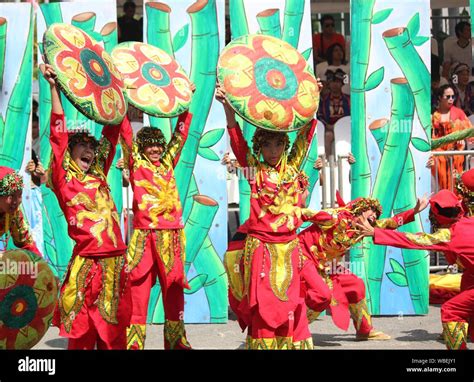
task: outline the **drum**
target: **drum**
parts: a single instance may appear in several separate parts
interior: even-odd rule
[[[118,125],[126,115],[127,105],[123,92],[124,88],[122,76],[113,63],[112,59],[101,45],[80,29],[68,24],[56,23],[50,26],[45,33],[43,39],[44,54],[46,62],[52,65],[57,74],[57,83],[60,89],[76,108],[87,117],[103,125]]]
[[[183,69],[174,58],[162,50],[154,46],[138,42],[124,42],[115,47],[111,53],[114,63],[123,76],[127,88],[126,95],[129,103],[151,116],[171,118],[179,115],[189,108],[193,93],[191,89],[191,83]]]
[[[44,336],[50,325],[58,296],[58,287],[57,280],[46,262],[32,252],[25,250],[11,250],[0,253],[0,349],[31,349]]]
[[[237,114],[255,126],[271,130],[287,132],[297,130],[309,124],[317,110],[319,102],[319,89],[311,68],[302,55],[291,45],[275,37],[262,35],[245,35],[234,40],[224,48],[219,58],[217,75],[219,82],[226,92],[226,99]]]

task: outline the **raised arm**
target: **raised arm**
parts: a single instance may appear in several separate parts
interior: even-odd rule
[[[187,139],[192,119],[192,114],[187,111],[180,115],[175,128],[174,133],[170,141],[167,146],[164,155],[163,153],[162,161],[165,163],[171,163],[174,169],[178,163],[182,149]]]
[[[120,125],[120,143],[121,145],[125,168],[133,169],[133,144],[134,146],[133,139],[133,131],[129,120],[126,115]]]
[[[310,124],[309,124],[300,130],[294,143],[293,144],[289,157],[289,164],[297,168],[301,166],[304,160],[314,134],[317,123],[317,120],[313,119]]]
[[[63,167],[63,162],[68,146],[68,133],[60,98],[60,95],[56,85],[55,79],[56,75],[51,66],[42,64],[40,67],[41,72],[50,85],[52,106],[50,122],[50,143],[52,148],[52,152],[50,166],[50,177],[53,187],[59,190],[65,182],[65,178],[66,172]]]
[[[235,117],[235,113],[228,103],[225,97],[225,92],[223,88],[218,84],[216,87],[216,100],[222,103],[225,113],[228,133],[230,138],[230,142],[232,150],[239,164],[243,168],[249,168],[249,158],[251,157],[251,153],[247,143],[237,122]]]
[[[104,174],[107,176],[114,159],[116,151],[116,147],[120,136],[120,126],[108,125],[103,128],[102,133],[102,137],[99,144],[98,156],[97,161],[102,167]]]

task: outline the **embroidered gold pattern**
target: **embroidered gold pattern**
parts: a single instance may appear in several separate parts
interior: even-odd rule
[[[292,256],[293,251],[299,244],[299,239],[295,239],[288,243],[265,243],[265,247],[270,254],[270,284],[274,295],[282,301],[288,301],[287,291],[292,280],[293,275]]]
[[[454,350],[462,349],[466,347],[468,323],[464,322],[448,322],[442,323],[443,329],[443,335],[447,349]]]
[[[143,350],[145,345],[146,335],[146,324],[131,324],[127,329],[127,350]]]
[[[364,299],[355,304],[349,304],[349,308],[351,316],[355,324],[356,330],[357,331],[359,331],[363,320],[365,318],[368,324],[371,326],[371,316],[369,313],[365,297]]]

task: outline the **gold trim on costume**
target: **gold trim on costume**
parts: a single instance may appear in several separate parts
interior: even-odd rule
[[[145,345],[146,335],[146,324],[131,324],[127,329],[127,350],[131,350],[133,346],[138,350],[143,350]]]
[[[446,228],[442,228],[430,234],[426,233],[420,233],[416,234],[410,233],[405,233],[407,239],[415,244],[420,245],[426,245],[426,246],[450,242],[451,238],[451,234],[450,230]]]
[[[282,301],[288,301],[287,291],[292,280],[293,275],[292,256],[293,251],[299,244],[299,239],[295,239],[288,243],[265,243],[265,247],[270,254],[270,284],[274,295]]]
[[[442,323],[443,331],[443,335],[447,349],[454,350],[458,350],[466,347],[467,337],[468,323],[464,322],[448,322]]]
[[[368,310],[368,309],[365,297],[364,299],[355,304],[349,304],[349,309],[351,316],[355,324],[356,330],[357,331],[359,331],[363,320],[365,317],[370,327],[371,325],[371,316]]]

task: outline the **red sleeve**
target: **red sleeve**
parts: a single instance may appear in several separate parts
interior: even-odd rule
[[[52,186],[53,184],[54,189],[58,190],[62,188],[65,182],[66,172],[63,167],[63,160],[68,147],[68,133],[65,121],[64,114],[60,114],[52,113],[50,120],[50,141],[52,152],[50,167]]]
[[[410,210],[405,211],[393,216],[392,218],[397,222],[398,226],[400,226],[413,222],[415,217],[414,209],[410,209]]]
[[[122,138],[122,146],[124,143],[126,147],[121,147],[124,152],[124,156],[128,163],[129,169],[133,169],[133,157],[132,153],[133,143],[133,130],[131,126],[130,121],[126,115],[120,125],[120,135]]]
[[[241,167],[245,168],[249,167],[248,165],[247,156],[249,152],[249,148],[245,139],[243,135],[239,125],[235,126],[237,127],[227,129],[229,134],[230,138],[231,147],[238,162]]]
[[[375,244],[380,245],[386,245],[401,248],[426,250],[449,251],[449,242],[445,242],[433,241],[430,244],[427,239],[423,244],[421,241],[416,242],[408,238],[406,233],[398,232],[398,231],[375,228],[375,231],[373,240]],[[422,234],[428,237],[433,237],[436,233],[431,235],[429,234]],[[415,233],[410,235],[416,235]]]
[[[109,150],[106,158],[104,158],[104,167],[103,171],[105,175],[107,175],[113,162],[115,156],[116,150],[116,146],[117,146],[121,130],[119,126],[112,125],[108,125],[103,128],[102,132],[102,136],[109,141],[110,145],[110,150]]]
[[[173,161],[173,167],[176,167],[179,161],[181,152],[187,139],[192,119],[193,115],[187,111],[179,116],[177,123],[175,127],[175,134],[180,134],[182,139],[180,141],[180,146],[175,155]]]

